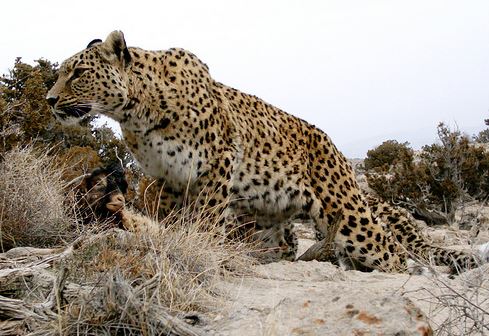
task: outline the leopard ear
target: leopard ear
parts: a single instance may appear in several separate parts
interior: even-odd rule
[[[103,42],[102,41],[101,39],[95,39],[93,40],[87,45],[86,49],[90,48]]]
[[[131,60],[131,56],[128,50],[124,37],[123,33],[120,31],[112,31],[103,43],[103,47],[102,49],[109,60],[116,59],[123,63],[124,67],[126,67],[130,64]]]

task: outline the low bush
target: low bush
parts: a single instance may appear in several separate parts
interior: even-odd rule
[[[486,200],[489,194],[489,155],[482,146],[478,146],[470,141],[469,137],[457,131],[452,131],[445,124],[440,124],[437,129],[440,142],[430,145],[424,146],[416,156],[407,143],[402,144],[395,141],[386,141],[375,149],[368,151],[364,165],[367,171],[367,180],[371,188],[383,198],[406,207],[412,211],[418,218],[427,220],[428,224],[453,221],[455,210],[468,199]]]

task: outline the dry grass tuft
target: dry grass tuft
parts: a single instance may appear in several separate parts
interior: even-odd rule
[[[64,183],[61,178],[62,171],[53,166],[51,157],[47,156],[46,151],[42,153],[31,146],[26,146],[21,148],[17,148],[4,154],[0,159],[0,252],[16,246],[24,246],[45,247],[60,244],[70,235],[70,227],[74,222],[73,216],[65,206]]]
[[[221,311],[226,299],[227,294],[220,284],[226,277],[249,274],[254,261],[249,255],[248,246],[242,243],[224,242],[219,223],[219,210],[198,211],[190,205],[166,218],[162,223],[155,222],[134,232],[112,229],[95,234],[87,232],[72,244],[63,249],[25,251],[21,248],[17,253],[5,253],[1,258],[7,268],[0,272],[0,282],[5,290],[0,290],[0,315],[10,322],[4,325],[0,324],[0,334],[19,330],[19,334],[44,335],[203,335],[201,326],[205,323],[205,313]],[[15,265],[13,270],[7,265]],[[6,262],[10,257],[11,263]]]
[[[65,267],[68,271],[68,281],[83,287],[90,286],[97,288],[95,296],[93,289],[88,295],[81,295],[67,305],[59,321],[63,334],[79,333],[84,334],[93,334],[121,332],[126,335],[135,334],[157,335],[163,332],[168,321],[162,321],[162,316],[181,316],[190,312],[194,314],[209,312],[221,307],[226,294],[217,285],[227,276],[247,273],[253,263],[249,255],[248,245],[223,241],[214,209],[202,212],[188,206],[165,219],[159,226],[152,226],[134,233],[117,230],[113,230],[102,234],[76,250],[60,267]]]
[[[429,304],[429,312],[426,312],[429,318],[436,335],[444,336],[463,335],[489,335],[489,289],[488,264],[483,264],[476,268],[465,271],[460,271],[455,275],[448,275],[449,269],[447,266],[436,266],[429,262],[422,260],[417,260],[416,269],[420,271],[418,274],[425,276],[430,281],[432,285],[414,290],[406,293],[418,293],[417,299]]]
[[[437,293],[430,293],[427,300],[432,303],[432,310],[431,315],[439,315],[444,317],[442,323],[433,324],[436,334],[449,336],[456,335],[487,335],[489,332],[489,303],[487,299],[489,292],[489,283],[487,275],[488,268],[486,264],[481,267],[458,275],[461,285],[456,286],[447,279],[439,275],[431,278],[436,285]]]

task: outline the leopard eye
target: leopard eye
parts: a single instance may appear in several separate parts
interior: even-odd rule
[[[73,79],[79,78],[86,70],[87,70],[89,69],[83,68],[75,68],[73,72],[72,80]]]

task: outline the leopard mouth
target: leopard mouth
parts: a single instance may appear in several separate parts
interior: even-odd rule
[[[91,106],[87,105],[77,105],[75,106],[71,106],[60,108],[60,109],[56,111],[58,115],[64,119],[68,117],[82,118],[83,117],[91,111]]]
[[[61,123],[68,126],[80,124],[78,123],[87,116],[92,109],[87,105],[82,106],[71,106],[52,108],[52,111],[56,119]]]

